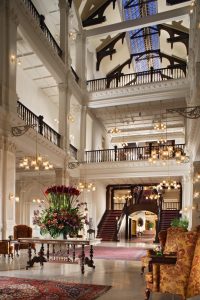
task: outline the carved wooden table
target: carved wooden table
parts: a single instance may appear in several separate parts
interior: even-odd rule
[[[58,261],[66,263],[77,263],[80,259],[80,265],[82,274],[84,274],[85,266],[86,265],[90,267],[95,268],[93,259],[94,253],[93,246],[99,244],[101,240],[99,239],[90,240],[78,239],[61,240],[51,239],[29,238],[18,238],[19,246],[20,251],[20,243],[24,243],[28,244],[28,259],[26,269],[33,267],[34,263],[40,263],[41,266],[43,266],[44,262],[53,261],[57,262]],[[39,244],[40,248],[38,255],[32,256],[32,250],[31,245],[32,243]],[[85,246],[89,246],[89,257],[85,257]],[[58,246],[60,250],[56,252],[56,248],[58,248]],[[77,251],[79,255],[77,257]]]

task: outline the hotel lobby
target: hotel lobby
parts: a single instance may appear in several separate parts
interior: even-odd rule
[[[200,0],[5,0],[0,0],[0,92],[0,272],[2,286],[9,284],[3,277],[10,277],[10,286],[16,285],[16,299],[71,299],[75,300],[96,299],[148,299],[152,300],[179,299],[200,299],[200,282],[192,283],[200,274],[199,248],[200,198],[200,10]],[[69,296],[52,294],[27,294],[28,279],[35,280],[50,280],[52,290],[52,281],[105,286],[100,292],[94,295]],[[32,268],[26,267],[36,253],[39,263],[53,241],[61,235],[68,239],[60,244],[66,249],[61,260],[44,262],[43,268],[36,262]],[[78,251],[77,264],[68,264],[66,260],[76,262],[72,255],[76,245]],[[17,285],[25,285],[23,298],[18,295]],[[85,258],[82,241],[86,241],[86,247],[89,263]],[[0,299],[9,299],[3,288],[0,292]],[[162,264],[157,257],[166,255],[168,260]],[[30,292],[35,290],[37,283],[30,283]],[[181,232],[175,230],[169,234],[172,227],[182,227]],[[184,276],[179,280],[178,274],[181,269]],[[185,266],[181,268],[180,258],[185,261]],[[26,279],[27,283],[17,282],[20,278]],[[32,238],[25,243],[19,238]],[[185,260],[182,249],[189,253]],[[79,264],[86,269],[81,274]],[[144,274],[140,273],[144,262]],[[65,290],[67,286],[61,286],[59,290]],[[92,249],[92,240],[97,240]],[[170,261],[169,254],[176,258]],[[12,287],[10,297],[14,297]],[[163,244],[163,232],[166,233]],[[37,243],[37,239],[45,241]],[[77,290],[83,292],[78,285]]]

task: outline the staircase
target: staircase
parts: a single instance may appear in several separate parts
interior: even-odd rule
[[[178,210],[162,210],[161,213],[160,227],[160,231],[163,230],[165,230],[170,227],[170,225],[171,221],[175,218],[179,218],[180,216],[180,211]]]
[[[103,242],[104,241],[115,241],[116,239],[117,222],[116,218],[118,218],[121,216],[122,212],[121,210],[106,210],[106,211],[98,227],[98,229],[97,238],[101,238]]]

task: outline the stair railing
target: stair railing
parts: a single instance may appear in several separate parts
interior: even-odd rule
[[[125,203],[123,207],[122,212],[120,216],[116,221],[116,227],[114,239],[116,241],[120,240],[118,238],[119,231],[124,217],[127,213],[127,203]]]
[[[104,221],[107,211],[106,209],[98,225],[97,226],[97,236],[99,234],[102,224]]]

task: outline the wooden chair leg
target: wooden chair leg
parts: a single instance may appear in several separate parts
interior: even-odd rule
[[[145,291],[145,300],[149,300],[150,296],[150,291],[147,287]]]

